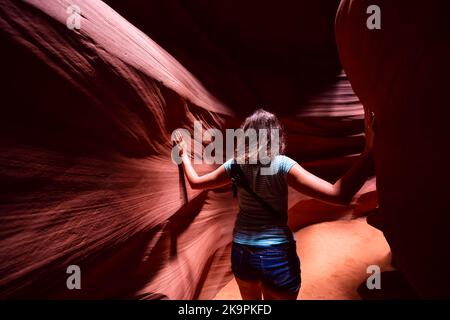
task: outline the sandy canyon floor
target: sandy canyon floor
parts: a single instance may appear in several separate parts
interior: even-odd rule
[[[391,254],[389,246],[380,231],[367,224],[365,217],[352,220],[325,222],[306,227],[296,233],[297,249],[301,262],[302,285],[298,299],[360,299],[357,290],[358,286],[370,276],[366,268],[371,265],[378,265],[382,271],[392,270],[391,263]],[[233,279],[216,295],[215,300],[234,300],[241,299],[236,281]]]

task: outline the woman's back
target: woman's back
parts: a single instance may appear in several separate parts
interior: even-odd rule
[[[250,187],[255,192],[278,213],[270,211],[251,194],[242,188],[238,188],[240,211],[236,223],[234,233],[234,241],[243,244],[258,246],[262,246],[289,242],[293,240],[293,234],[287,226],[287,215],[288,195],[287,174],[292,167],[297,162],[286,156],[282,155],[278,155],[273,158],[269,171],[269,165],[244,164],[240,166]],[[223,164],[225,169],[229,175],[233,161],[232,159]]]

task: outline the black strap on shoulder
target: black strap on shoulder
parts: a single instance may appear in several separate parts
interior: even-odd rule
[[[253,196],[266,210],[270,212],[280,220],[283,216],[275,209],[269,204],[260,197],[250,186],[243,171],[235,159],[234,159],[231,165],[231,174],[230,174],[232,182],[233,192],[233,196],[236,197],[237,195],[237,187],[241,187]]]

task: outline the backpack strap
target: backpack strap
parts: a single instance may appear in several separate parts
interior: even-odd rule
[[[237,197],[237,187],[241,187],[249,193],[263,206],[265,210],[272,213],[276,218],[281,219],[282,215],[268,203],[257,194],[250,186],[243,171],[235,159],[234,159],[231,165],[230,175],[232,182],[233,193],[233,197]]]

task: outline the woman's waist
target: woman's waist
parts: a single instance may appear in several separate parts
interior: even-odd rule
[[[274,212],[266,210],[256,210],[252,211],[240,209],[238,216],[237,214],[236,224],[237,224],[251,228],[252,226],[258,228],[262,226],[287,226],[288,215],[286,211]]]
[[[233,233],[254,234],[261,234],[259,233],[268,234],[274,234],[278,235],[283,234],[291,234],[292,232],[288,225],[286,224],[282,224],[260,225],[243,225],[236,223],[234,227]]]
[[[289,227],[285,224],[268,225],[260,226],[244,226],[236,224],[233,233],[233,241],[237,243],[245,244],[250,245],[263,246],[279,244],[295,241],[295,237],[293,233]]]

